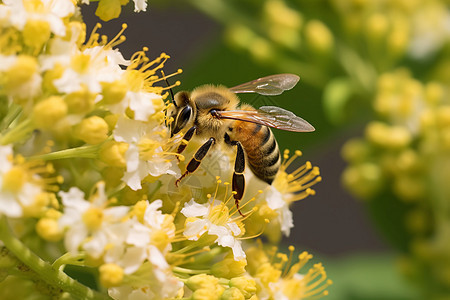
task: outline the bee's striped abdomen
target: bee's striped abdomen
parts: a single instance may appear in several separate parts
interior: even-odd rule
[[[273,134],[269,128],[262,125],[239,121],[238,120],[233,128],[233,137],[241,143],[246,153],[248,165],[255,175],[256,176],[269,184],[271,184],[281,164],[281,157],[277,142]]]

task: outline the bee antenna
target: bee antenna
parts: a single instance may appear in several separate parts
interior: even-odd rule
[[[166,83],[169,90],[171,96],[171,100],[175,107],[177,107],[176,103],[174,99],[174,95],[171,86],[170,88],[170,84],[168,80],[163,71],[162,69],[161,72],[161,73]]]

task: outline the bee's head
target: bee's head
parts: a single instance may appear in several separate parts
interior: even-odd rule
[[[193,102],[190,98],[190,94],[186,91],[182,91],[175,94],[173,101],[173,106],[170,107],[167,112],[167,116],[174,119],[170,124],[171,137],[179,132],[184,128],[192,124],[196,110],[196,108]]]

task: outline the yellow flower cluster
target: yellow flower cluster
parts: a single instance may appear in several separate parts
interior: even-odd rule
[[[286,255],[276,254],[276,259],[270,260],[260,244],[256,253],[253,246],[257,237],[263,234],[278,242],[282,233],[288,235],[293,226],[292,212],[288,209],[292,203],[315,193],[311,187],[321,180],[318,169],[309,162],[297,168],[293,163],[302,154],[298,150],[291,159],[288,152],[284,152],[284,162],[273,184],[269,185],[258,179],[249,171],[245,174],[249,188],[240,203],[241,215],[236,207],[229,183],[221,180],[231,178],[234,153],[218,147],[205,158],[197,171],[183,180],[179,187],[174,184],[186,165],[185,157],[175,152],[184,132],[171,136],[168,126],[174,120],[166,116],[166,111],[172,104],[167,100],[168,90],[181,83],[165,86],[168,78],[180,74],[180,70],[166,76],[162,71],[169,56],[164,53],[152,60],[146,56],[146,46],[126,60],[115,46],[125,41],[123,33],[127,25],[112,39],[99,35],[99,23],[89,35],[75,0],[5,0],[0,3],[0,148],[0,236],[4,246],[5,257],[17,257],[17,262],[1,265],[12,283],[21,274],[30,280],[30,288],[36,282],[43,293],[52,297],[95,299],[110,297],[114,299],[211,299],[300,299],[325,295],[329,283],[321,263],[308,270],[300,269],[312,256],[303,253],[294,265]],[[103,287],[99,291],[88,288],[71,279],[62,269],[77,265],[81,272],[96,274],[96,280]],[[96,13],[104,19],[116,18],[126,1],[100,0]],[[194,137],[183,155],[192,157],[200,141]],[[136,11],[145,9],[145,1],[135,0]],[[0,285],[0,299],[8,294]],[[264,263],[262,269],[254,269],[262,259]],[[32,254],[28,247],[34,250],[38,256]],[[23,293],[36,291],[24,289]]]
[[[378,89],[374,104],[374,109],[380,118],[367,124],[364,137],[348,141],[343,148],[343,156],[350,163],[343,175],[343,182],[350,191],[361,198],[370,200],[393,195],[402,202],[405,211],[400,223],[411,239],[407,244],[410,254],[402,259],[402,268],[410,277],[415,273],[423,273],[431,272],[433,280],[445,290],[449,288],[448,273],[450,265],[446,263],[450,258],[447,251],[450,244],[447,233],[449,228],[449,210],[447,201],[450,197],[450,191],[446,182],[449,177],[450,150],[449,146],[450,114],[449,89],[437,81],[424,84],[412,78],[408,72],[403,69],[381,75],[378,82]]]

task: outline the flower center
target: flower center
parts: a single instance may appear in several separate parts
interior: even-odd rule
[[[125,80],[130,90],[136,92],[140,91],[144,88],[145,77],[144,73],[141,72],[137,70],[128,70],[125,74]]]
[[[24,1],[24,7],[27,12],[31,12],[42,13],[44,12],[44,6],[41,0],[27,0],[29,1]]]
[[[142,138],[139,143],[139,154],[141,159],[144,160],[151,160],[155,154],[156,150],[161,147],[161,144],[156,141],[153,140],[148,138]]]
[[[21,168],[17,166],[15,166],[10,169],[3,177],[3,190],[9,191],[13,193],[16,193],[20,191],[26,180],[27,176],[26,177],[26,172]]]
[[[98,229],[101,225],[103,220],[103,211],[99,208],[89,208],[83,215],[82,219],[85,224],[89,229],[94,230]]]
[[[81,74],[86,73],[89,69],[90,62],[91,60],[91,56],[84,54],[77,54],[79,55],[74,55],[74,56],[71,61],[71,68],[75,70],[76,72]]]
[[[225,225],[229,219],[229,210],[227,206],[222,204],[220,205],[214,206],[211,211],[210,214],[209,218],[213,224],[218,225]]]

